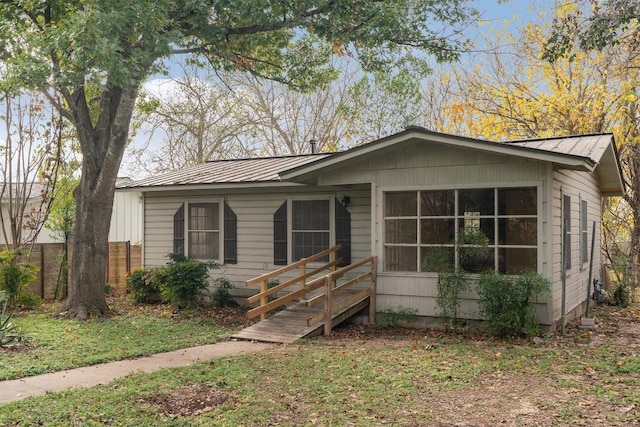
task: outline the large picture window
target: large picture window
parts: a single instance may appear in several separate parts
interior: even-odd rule
[[[388,192],[384,194],[384,240],[385,271],[429,271],[427,267],[423,267],[423,261],[432,251],[448,250],[454,263],[470,272],[479,272],[490,269],[510,274],[537,269],[537,191],[535,187],[520,188],[501,188]],[[471,232],[477,235],[480,231],[486,238],[487,250],[475,251],[472,257],[461,256],[460,244],[456,250],[455,240],[461,241],[463,236]]]
[[[190,203],[188,207],[188,254],[190,258],[210,260],[219,259],[220,235],[220,215],[218,203]]]

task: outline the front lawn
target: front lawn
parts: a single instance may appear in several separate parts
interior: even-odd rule
[[[14,318],[14,324],[20,327],[28,340],[26,346],[10,349],[0,349],[0,380],[13,379],[66,369],[131,358],[193,346],[214,343],[229,335],[239,328],[219,326],[219,318],[208,315],[210,311],[191,312],[187,311],[174,313],[170,306],[137,306],[121,301],[112,301],[115,310],[114,317],[106,319],[91,319],[87,321],[70,320],[54,316],[55,307],[47,306],[38,313],[22,314]]]
[[[363,326],[341,328],[333,337],[314,339],[256,354],[210,360],[188,367],[132,375],[98,387],[60,392],[0,406],[0,425],[38,425],[183,426],[187,425],[244,426],[368,426],[389,425],[422,427],[485,426],[635,426],[640,418],[640,313],[637,308],[626,310],[611,309],[607,315],[599,314],[596,332],[567,327],[567,336],[549,336],[536,345],[530,342],[506,342],[479,335],[460,336],[420,330],[378,330]]]

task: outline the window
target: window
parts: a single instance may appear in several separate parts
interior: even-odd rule
[[[211,203],[183,203],[173,215],[173,251],[177,253],[183,253],[190,258],[208,260],[221,260],[220,249],[222,249],[224,258],[222,260],[225,264],[232,264],[237,263],[237,218],[234,212],[225,201],[223,205],[223,220],[220,216],[220,203],[215,202]],[[220,247],[221,231],[224,237],[222,248]],[[187,214],[185,219],[185,211]]]
[[[422,266],[422,262],[430,252],[448,249],[453,262],[470,272],[478,272],[491,269],[510,274],[537,269],[537,191],[535,187],[521,188],[502,188],[388,192],[384,194],[384,243],[385,271],[428,271]],[[466,251],[474,255],[464,256],[464,251],[459,249],[456,254],[455,240],[462,241],[465,237],[481,232],[489,245],[486,251]]]
[[[351,220],[349,210],[336,200],[332,201],[328,198],[313,200],[296,200],[286,201],[275,211],[273,219],[274,229],[274,265],[285,265],[289,262],[294,262],[322,251],[336,244],[341,244],[342,248],[337,253],[337,257],[341,259],[340,266],[348,265],[351,261]],[[289,260],[289,248],[291,253],[291,260]],[[323,260],[328,261],[328,257]]]
[[[571,199],[569,195],[564,195],[563,198],[563,255],[565,271],[571,269],[571,255],[572,251],[571,246]]]
[[[219,259],[220,223],[219,207],[218,203],[189,203],[188,208],[188,256],[195,259]]]
[[[173,253],[180,253],[184,254],[184,206],[184,202],[174,215],[174,219],[173,220],[174,224],[173,241],[174,241],[173,248]]]
[[[322,251],[330,247],[330,227],[329,204],[330,200],[292,200],[292,226],[291,230],[292,240],[292,261],[294,262]],[[323,261],[329,260],[327,256]]]
[[[580,257],[582,265],[587,264],[589,260],[588,247],[588,239],[587,202],[586,200],[581,200],[580,205]]]

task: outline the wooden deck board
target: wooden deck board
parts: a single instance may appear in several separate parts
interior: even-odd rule
[[[269,342],[283,343],[287,344],[308,336],[322,334],[323,322],[310,326],[306,325],[308,319],[324,311],[324,304],[320,303],[307,307],[305,300],[291,305],[285,309],[276,313],[270,317],[246,328],[236,333],[232,337],[238,339]],[[352,316],[368,304],[368,297],[363,300],[351,305],[333,316],[332,327]],[[349,289],[334,293],[334,304],[338,304],[359,291]]]

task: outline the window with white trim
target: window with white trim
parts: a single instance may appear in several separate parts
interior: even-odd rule
[[[537,271],[537,189],[533,187],[518,188],[491,188],[450,190],[396,191],[384,193],[384,271],[428,271],[422,262],[430,252],[448,249],[455,264],[470,272],[477,272],[492,269],[509,274],[515,274],[527,270]],[[487,240],[487,250],[470,258],[460,259],[454,243],[464,231],[482,231]]]
[[[218,260],[220,251],[220,212],[219,203],[188,203],[188,222],[187,226],[188,244],[188,250],[187,254],[190,258],[208,260]]]

